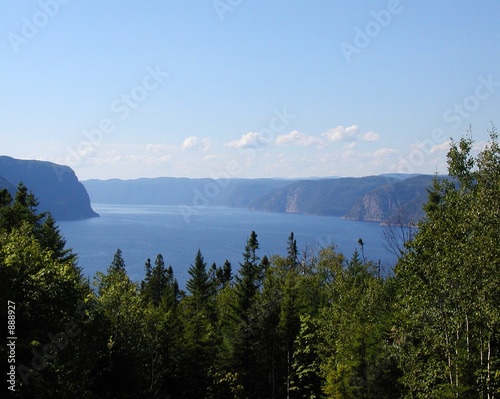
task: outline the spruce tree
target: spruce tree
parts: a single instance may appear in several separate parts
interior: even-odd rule
[[[123,258],[121,249],[119,247],[115,252],[112,263],[110,265],[107,269],[108,273],[117,272],[125,272],[125,262]]]
[[[288,244],[287,249],[287,261],[290,266],[290,267],[295,268],[299,265],[298,259],[298,252],[296,239],[294,238],[294,234],[295,233],[291,232],[287,243]]]
[[[201,306],[205,305],[212,292],[212,285],[210,282],[210,278],[206,268],[207,265],[199,249],[196,255],[194,264],[188,270],[188,274],[192,277],[187,281],[186,286],[193,299],[196,304]]]
[[[183,362],[187,367],[185,375],[191,380],[185,386],[184,397],[204,397],[210,382],[210,370],[215,359],[215,336],[213,332],[215,321],[214,298],[214,284],[209,275],[201,250],[198,250],[193,264],[188,271],[190,278],[185,285],[190,295],[186,297],[184,312],[185,325],[184,330],[186,344],[185,349],[185,358]]]
[[[58,226],[57,225],[55,220],[49,212],[45,218],[39,229],[40,241],[41,245],[52,252],[53,256],[64,261],[69,260],[73,261],[76,260],[76,256],[71,249],[66,248],[66,241],[62,235]]]

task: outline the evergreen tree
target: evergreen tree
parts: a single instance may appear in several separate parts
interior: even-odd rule
[[[186,286],[190,295],[186,299],[185,310],[185,358],[183,362],[186,367],[185,376],[191,381],[186,383],[183,395],[191,398],[203,397],[211,382],[210,371],[215,358],[216,338],[214,331],[215,318],[214,303],[214,284],[211,280],[206,268],[207,265],[199,249],[194,263],[188,271],[190,278],[187,282]]]
[[[16,194],[11,209],[13,213],[13,219],[14,225],[10,227],[19,227],[20,223],[26,222],[35,229],[39,227],[39,222],[45,217],[45,213],[38,214],[37,210],[39,202],[33,193],[21,182],[18,185]]]
[[[65,243],[54,221],[49,215],[37,214],[38,200],[20,183],[14,201],[6,191],[0,192],[0,294],[5,301],[10,301],[16,304],[16,356],[19,360],[17,372],[18,380],[18,397],[70,397],[72,391],[78,391],[88,395],[89,379],[85,369],[86,359],[85,342],[80,335],[75,333],[70,341],[66,333],[68,323],[77,324],[80,332],[86,322],[85,317],[78,310],[89,293],[89,288],[85,283],[70,251],[65,249]],[[38,360],[36,370],[30,360],[36,355]],[[50,337],[57,333],[59,338],[51,342]],[[81,355],[80,360],[73,356],[75,354]],[[4,316],[6,306],[1,312]],[[5,354],[2,347],[0,354]],[[47,218],[43,224],[43,217]]]
[[[149,292],[148,286],[151,279],[152,271],[151,259],[149,258],[148,257],[145,263],[145,277],[143,281],[141,281],[141,292],[142,294],[146,299],[147,300],[151,298],[151,296]]]
[[[247,241],[243,255],[243,263],[240,263],[240,269],[236,278],[236,283],[234,287],[235,298],[235,302],[232,306],[234,314],[235,328],[233,336],[231,337],[232,345],[234,367],[241,379],[241,383],[244,397],[250,397],[252,393],[261,388],[255,386],[258,380],[255,377],[257,373],[257,357],[255,352],[256,338],[256,298],[259,292],[264,276],[263,273],[263,267],[259,262],[260,258],[258,257],[257,252],[259,245],[255,231],[252,231]]]
[[[66,240],[62,236],[58,227],[55,220],[49,212],[46,216],[40,228],[40,242],[43,247],[51,251],[52,251],[54,257],[63,260],[69,260],[73,261],[76,260],[76,255],[72,253],[72,250],[66,248]]]
[[[290,267],[294,268],[298,266],[298,254],[297,243],[294,237],[294,233],[292,231],[288,239],[287,256],[287,261],[290,266]]]
[[[264,277],[262,267],[258,262],[259,258],[256,253],[259,247],[256,233],[252,231],[245,247],[245,251],[243,254],[243,263],[240,263],[240,269],[236,278],[236,284],[235,289],[238,299],[236,310],[240,318],[244,323],[248,324],[249,320],[249,313],[254,299],[260,287],[263,277]]]
[[[186,282],[186,287],[190,293],[194,302],[200,306],[206,305],[209,298],[212,294],[212,286],[209,275],[206,268],[207,264],[205,262],[200,250],[199,249],[196,255],[194,264],[188,270],[188,274],[192,277]]]
[[[122,256],[122,250],[118,248],[114,255],[112,263],[110,265],[107,270],[108,273],[117,272],[125,272],[125,262]]]
[[[226,259],[224,265],[221,267],[215,268],[215,277],[214,279],[216,283],[217,289],[221,289],[224,288],[230,284],[232,280],[232,267],[230,262]]]

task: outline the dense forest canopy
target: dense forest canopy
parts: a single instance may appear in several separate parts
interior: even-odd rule
[[[106,271],[89,281],[83,277],[75,254],[67,248],[51,214],[37,214],[37,198],[21,183],[14,198],[6,190],[0,191],[0,291],[3,299],[2,320],[7,320],[7,300],[16,304],[15,390],[7,393],[16,398],[305,398],[499,398],[500,389],[500,151],[495,128],[487,145],[475,156],[471,137],[452,143],[448,156],[449,179],[435,179],[418,230],[401,251],[395,270],[388,276],[381,275],[378,263],[364,259],[362,238],[359,252],[340,254],[333,245],[316,251],[300,250],[292,232],[287,240],[287,256],[260,256],[258,235],[253,230],[243,245],[240,265],[207,265],[201,249],[194,255],[185,292],[178,287],[173,268],[160,255],[145,261],[144,279],[137,283],[128,277],[126,263],[119,248]],[[1,345],[2,359],[8,359],[9,346]]]

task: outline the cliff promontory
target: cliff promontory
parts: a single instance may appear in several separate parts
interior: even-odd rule
[[[78,180],[74,172],[70,167],[44,161],[22,160],[6,156],[0,156],[0,189],[6,188],[11,194],[15,195],[15,187],[21,182],[34,193],[40,203],[38,208],[40,212],[49,211],[56,220],[76,220],[100,216],[91,209],[89,196],[85,188]]]

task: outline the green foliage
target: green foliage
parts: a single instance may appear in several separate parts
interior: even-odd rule
[[[291,267],[296,268],[298,265],[298,255],[297,242],[295,238],[294,239],[294,234],[292,231],[288,239],[287,258],[287,262],[290,266]]]
[[[390,280],[379,279],[378,268],[373,262],[363,262],[356,250],[351,259],[347,262],[331,248],[321,252],[320,263],[327,274],[327,288],[330,301],[323,309],[320,320],[322,353],[322,372],[325,379],[324,392],[328,398],[359,398],[398,397],[394,382],[398,376],[396,368],[391,359],[387,338],[391,328],[391,312],[392,300],[390,292]]]
[[[427,217],[419,226],[419,231],[409,246],[409,251],[397,266],[396,273],[400,283],[398,296],[397,339],[401,365],[405,364],[403,381],[408,390],[408,397],[478,397],[493,397],[499,387],[498,370],[498,351],[500,312],[498,305],[500,290],[500,171],[500,151],[496,132],[493,128],[489,144],[475,157],[472,152],[474,142],[469,138],[461,139],[458,143],[454,142],[448,155],[449,173],[453,180],[435,180],[426,209]]]
[[[33,194],[29,193],[24,185],[20,184],[14,200],[4,191],[0,196],[0,294],[5,305],[2,309],[2,320],[8,320],[5,313],[7,301],[16,303],[16,360],[18,367],[18,397],[70,397],[73,390],[79,390],[84,398],[88,393],[89,380],[81,363],[70,354],[79,352],[81,339],[79,332],[86,322],[78,310],[89,292],[70,250],[65,249],[65,242],[51,216],[37,214],[36,207],[38,203]],[[68,325],[75,328],[68,337]],[[53,337],[60,337],[54,341]],[[3,347],[0,352],[3,356]]]
[[[252,231],[245,247],[245,251],[243,255],[244,262],[240,264],[240,269],[236,279],[235,290],[238,300],[235,308],[237,315],[243,323],[248,324],[250,311],[260,287],[264,275],[262,265],[258,263],[260,259],[257,255],[257,251],[259,247],[256,233]]]
[[[300,317],[300,330],[295,340],[292,367],[293,373],[290,389],[294,397],[300,398],[317,399],[322,398],[322,389],[323,381],[321,369],[321,360],[320,356],[321,338],[318,320],[307,314]]]
[[[123,273],[125,272],[125,262],[123,258],[121,249],[118,248],[114,255],[113,261],[112,262],[108,268],[108,273],[111,274],[114,272],[118,272]]]
[[[259,256],[257,234],[252,231],[244,247],[243,259],[233,281],[231,262],[208,268],[200,249],[196,254],[186,286],[187,292],[180,291],[171,266],[167,267],[161,254],[145,263],[145,277],[139,284],[129,278],[121,250],[117,250],[106,272],[96,274],[94,291],[88,287],[52,216],[36,214],[37,199],[21,184],[14,199],[5,191],[0,191],[0,295],[23,306],[15,322],[18,333],[18,359],[29,365],[34,352],[46,349],[48,333],[64,332],[68,322],[78,323],[78,332],[56,356],[45,356],[44,367],[28,377],[28,383],[20,381],[19,397],[82,398],[207,398],[211,399],[284,398],[496,398],[500,393],[500,273],[500,145],[494,128],[488,145],[475,156],[470,137],[453,143],[448,156],[450,178],[433,180],[425,207],[426,216],[402,253],[393,277],[381,277],[380,266],[364,258],[364,240],[358,239],[359,248],[348,259],[333,246],[299,253],[294,233],[288,236],[285,256]],[[6,355],[6,347],[0,347],[0,355]]]
[[[162,254],[158,254],[155,261],[155,266],[152,267],[150,258],[148,258],[145,264],[145,278],[141,283],[141,294],[146,302],[152,302],[154,306],[158,307],[162,303],[169,308],[175,307],[178,301],[179,291],[177,282],[174,276],[172,267],[170,266],[166,268]]]
[[[206,267],[207,265],[199,249],[196,255],[194,264],[187,270],[191,278],[187,281],[186,286],[193,300],[197,305],[204,306],[209,300],[213,293],[213,283],[210,279],[210,277]]]
[[[214,263],[212,267],[212,271],[214,274],[215,288],[220,289],[225,287],[230,284],[233,278],[232,273],[232,267],[230,262],[226,259],[223,266],[218,268]]]

